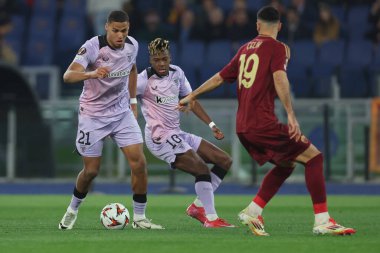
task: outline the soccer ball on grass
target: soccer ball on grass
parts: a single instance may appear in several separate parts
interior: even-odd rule
[[[100,220],[102,225],[107,229],[118,230],[122,229],[127,225],[129,224],[130,218],[129,212],[127,208],[123,205],[119,203],[110,203],[112,204],[107,204],[102,210],[100,214]]]

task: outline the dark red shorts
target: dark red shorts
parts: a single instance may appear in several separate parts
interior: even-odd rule
[[[251,132],[245,133],[239,133],[237,134],[242,144],[254,160],[255,160],[261,165],[269,161],[276,164],[286,161],[294,161],[295,158],[306,150],[311,144],[309,140],[304,136],[297,143],[294,139],[290,139],[288,131],[288,126],[280,123],[277,123],[272,126],[274,127],[269,127],[263,130],[262,129],[258,130],[253,129]]]

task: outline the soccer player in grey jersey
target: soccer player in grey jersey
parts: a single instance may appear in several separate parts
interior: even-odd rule
[[[153,223],[145,217],[145,211],[147,200],[147,176],[146,161],[143,151],[143,141],[141,131],[136,120],[137,114],[136,85],[137,77],[136,58],[138,50],[138,44],[136,40],[128,35],[129,25],[129,17],[124,11],[112,11],[109,15],[105,25],[106,35],[93,37],[80,48],[74,60],[68,68],[63,77],[65,82],[70,83],[84,81],[83,90],[79,100],[78,130],[76,140],[76,147],[83,159],[84,166],[78,175],[72,198],[69,206],[59,225],[59,229],[72,229],[77,217],[78,209],[88,193],[91,182],[98,174],[100,167],[104,139],[110,137],[116,142],[128,161],[131,169],[131,180],[133,195],[133,220],[132,227],[137,228],[160,229],[164,227]]]
[[[146,145],[153,155],[170,164],[172,168],[176,168],[195,176],[195,190],[198,198],[186,209],[188,215],[200,221],[206,227],[234,227],[218,216],[214,206],[214,192],[221,182],[232,164],[231,158],[222,150],[198,136],[180,130],[180,113],[176,108],[178,104],[179,98],[188,95],[192,90],[182,70],[178,66],[170,65],[169,42],[158,37],[149,44],[150,62],[151,66],[138,75],[137,90],[137,96],[141,104],[142,112],[146,121],[145,134]],[[207,114],[196,100],[192,110],[197,117],[210,126],[215,138],[222,139],[224,135]],[[210,163],[214,165],[210,171],[205,163]]]

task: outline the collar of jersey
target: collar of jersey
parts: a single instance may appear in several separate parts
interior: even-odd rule
[[[125,45],[121,48],[115,48],[113,47],[109,44],[106,36],[107,36],[105,33],[103,36],[102,34],[102,38],[105,42],[107,46],[113,50],[116,50],[114,51],[118,50],[122,50],[123,49]]]

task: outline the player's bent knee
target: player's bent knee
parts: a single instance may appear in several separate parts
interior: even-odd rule
[[[132,171],[138,173],[142,173],[146,171],[146,162],[145,158],[140,158],[135,160],[129,161],[129,165],[130,165]]]
[[[304,152],[307,153],[312,157],[314,157],[321,153],[321,151],[316,147],[312,144],[311,144],[307,150]]]
[[[322,153],[320,152],[318,152],[314,154],[313,155],[308,161],[308,162],[314,159],[318,159],[322,161],[323,162],[324,157]]]
[[[232,159],[227,153],[221,152],[215,154],[215,160],[211,162],[213,163],[224,170],[228,171],[231,168],[233,161]]]
[[[311,144],[306,150],[295,159],[297,162],[301,162],[301,163],[305,164],[312,159],[316,157],[320,154],[322,154],[315,146]]]
[[[289,169],[293,170],[296,166],[296,163],[292,161],[285,161],[275,164],[280,167],[285,169]]]
[[[99,170],[91,170],[87,169],[85,170],[84,171],[84,177],[85,175],[86,179],[91,180],[95,178],[96,177],[97,177]]]
[[[231,168],[233,161],[231,157],[227,155],[223,158],[223,161],[222,168],[226,170],[227,171]]]
[[[145,163],[139,163],[141,164],[136,164],[136,166],[131,166],[131,170],[133,174],[137,176],[138,175],[143,175],[147,174],[147,171]]]
[[[323,161],[323,154],[317,149],[309,153],[305,163],[309,163],[308,162],[314,159],[319,158]]]

